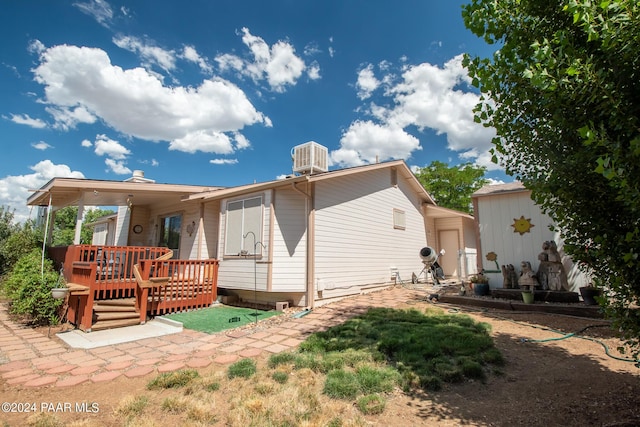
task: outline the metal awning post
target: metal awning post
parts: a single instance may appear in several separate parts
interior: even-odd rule
[[[48,232],[51,212],[52,200],[52,196],[49,192],[49,200],[47,210],[47,217],[45,223],[45,227],[43,239],[42,253],[41,266],[41,279],[44,280],[44,263],[46,244],[48,236]]]

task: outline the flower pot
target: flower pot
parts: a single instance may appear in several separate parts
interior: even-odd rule
[[[65,287],[66,288],[55,288],[51,289],[51,294],[54,299],[60,299],[65,298],[67,294],[69,291],[69,289]]]
[[[530,291],[523,291],[522,294],[522,298],[524,303],[527,304],[532,304],[534,301],[534,293]]]
[[[601,294],[601,290],[597,288],[591,287],[580,287],[579,290],[582,297],[585,305],[597,305],[598,303],[595,297],[599,297]]]
[[[489,284],[481,283],[473,283],[474,294],[478,296],[485,296],[490,294],[490,289]]]

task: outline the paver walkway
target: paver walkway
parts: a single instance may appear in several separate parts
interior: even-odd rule
[[[269,326],[258,323],[255,327],[247,329],[236,329],[211,335],[186,329],[180,333],[91,349],[73,349],[53,337],[49,338],[10,320],[5,307],[0,308],[0,376],[7,384],[28,387],[50,386],[67,387],[87,382],[109,381],[121,376],[136,377],[188,368],[203,368],[213,364],[230,364],[241,358],[256,357],[264,353],[277,353],[295,348],[310,334],[343,322],[349,318],[365,312],[369,307],[396,307],[409,301],[424,298],[424,292],[397,287],[387,289],[344,299],[312,310],[309,314],[300,318],[289,317],[281,323]]]

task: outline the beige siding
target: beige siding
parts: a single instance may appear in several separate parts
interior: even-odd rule
[[[550,217],[544,214],[532,201],[528,192],[510,193],[478,197],[478,214],[482,254],[479,254],[478,262],[487,270],[496,270],[495,262],[486,260],[486,253],[495,252],[498,257],[497,261],[499,265],[513,264],[519,273],[521,261],[529,261],[535,271],[539,267],[538,255],[542,250],[542,242],[550,240],[554,240],[557,244],[570,280],[570,285],[574,290],[583,285],[586,279],[578,270],[569,257],[564,255],[562,248],[563,243],[560,234],[549,229],[553,222]],[[529,220],[533,226],[528,233],[519,234],[511,225],[522,216]],[[491,287],[502,287],[502,273],[490,273]]]
[[[218,246],[220,214],[220,201],[212,201],[214,202],[205,203],[203,216],[204,232],[202,238],[202,242],[201,253],[203,258],[218,258]]]
[[[107,238],[109,230],[108,223],[101,223],[103,224],[98,224],[93,228],[92,243],[94,245],[107,245]]]
[[[272,191],[266,191],[260,193],[248,194],[238,198],[222,200],[221,205],[218,252],[220,261],[219,265],[218,286],[222,288],[267,291],[268,261],[269,255],[268,251],[269,245],[269,228],[271,212],[271,203]],[[226,224],[225,219],[226,206],[229,201],[251,198],[251,197],[262,196],[263,200],[263,207],[262,236],[256,236],[257,243],[263,243],[262,256],[256,259],[251,256],[247,257],[230,257],[224,256],[224,248],[225,230]],[[250,241],[253,245],[253,238],[249,236]]]
[[[199,203],[184,203],[180,205],[183,208],[182,213],[181,235],[180,246],[180,259],[198,259],[198,234],[197,230],[200,218],[200,207]],[[192,229],[191,236],[188,231]]]
[[[274,211],[273,256],[272,292],[304,292],[306,288],[306,255],[307,235],[306,231],[307,213],[307,202],[305,197],[291,188],[277,189],[275,198]]]
[[[419,200],[403,180],[399,179],[398,186],[391,185],[391,176],[389,168],[347,176],[339,180],[320,181],[316,184],[315,223],[315,276],[317,289],[322,291],[325,298],[338,293],[359,292],[361,287],[369,284],[390,282],[392,269],[397,269],[402,280],[410,281],[412,272],[419,273],[422,268],[419,252],[426,242],[424,221]],[[402,230],[393,228],[393,208],[405,210],[406,228]]]
[[[119,206],[118,208],[117,223],[115,229],[115,245],[122,246],[126,246],[128,243],[128,235],[130,220],[131,213],[127,206]]]
[[[130,222],[128,228],[129,237],[128,241],[128,245],[135,246],[146,246],[152,231],[148,225],[149,209],[147,206],[135,206],[131,211]],[[137,234],[133,232],[133,227],[136,225],[142,225],[142,232]]]

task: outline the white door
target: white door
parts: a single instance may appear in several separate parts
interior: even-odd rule
[[[440,230],[438,233],[438,241],[440,246],[440,250],[445,249],[445,254],[440,257],[438,261],[446,277],[459,277],[458,266],[458,253],[460,248],[459,243],[459,230]]]

